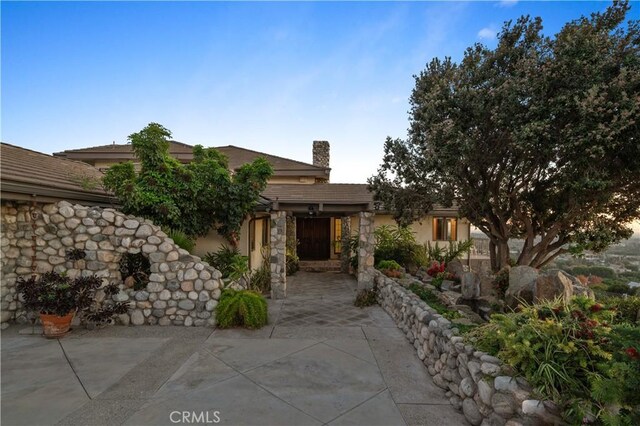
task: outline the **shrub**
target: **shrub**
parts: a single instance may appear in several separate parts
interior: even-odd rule
[[[448,263],[468,252],[473,247],[474,243],[472,239],[464,241],[450,241],[447,248],[440,247],[437,241],[433,247],[429,241],[425,245],[428,258],[431,262]]]
[[[126,313],[129,305],[124,302],[107,302],[99,306],[96,300],[96,292],[100,289],[109,297],[119,292],[116,284],[112,283],[102,287],[102,278],[92,275],[71,279],[67,275],[55,272],[45,272],[40,277],[32,276],[28,279],[18,278],[15,289],[21,294],[25,309],[45,314],[64,316],[72,312],[85,314],[89,320],[98,323],[106,323],[111,322],[113,315]]]
[[[172,239],[177,246],[191,253],[195,246],[195,242],[193,238],[189,237],[187,234],[180,230],[170,229],[166,233],[168,237]]]
[[[250,278],[250,287],[255,291],[262,293],[268,293],[271,288],[271,276],[270,269],[269,265],[262,265],[261,267],[254,271]]]
[[[235,271],[236,275],[239,270],[243,269],[241,265],[247,263],[247,258],[239,253],[238,249],[234,247],[229,247],[225,245],[221,245],[219,249],[215,253],[208,252],[203,258],[203,260],[215,268],[219,270],[223,278],[230,278]]]
[[[287,251],[286,258],[286,274],[287,276],[291,276],[295,274],[299,269],[299,258],[296,254],[288,252]]]
[[[354,305],[361,308],[377,304],[377,291],[374,287],[373,289],[365,289],[361,290],[357,293],[356,298],[354,302]]]
[[[606,291],[613,293],[626,294],[632,294],[633,292],[631,288],[625,283],[615,280],[617,281],[607,279],[603,282],[606,286]]]
[[[430,267],[427,271],[427,275],[434,277],[438,275],[439,274],[444,272],[446,267],[445,262],[443,262],[433,261]]]
[[[593,417],[606,424],[637,424],[640,419],[637,375],[640,371],[640,355],[636,356],[640,343],[640,328],[622,324],[615,324],[616,318],[615,312],[587,298],[575,297],[568,304],[558,300],[538,305],[523,306],[521,311],[507,314],[494,314],[489,324],[477,328],[469,334],[469,339],[478,348],[496,355],[523,375],[542,397],[552,399],[561,407],[566,421],[571,424],[581,424],[584,418]],[[621,408],[616,419],[616,407]]]
[[[509,286],[509,276],[510,268],[502,268],[496,275],[493,282],[493,286],[499,298],[503,299]]]
[[[425,265],[427,260],[423,247],[416,242],[414,234],[408,227],[398,227],[387,225],[378,226],[374,231],[375,241],[375,253],[374,255],[376,262],[383,260],[393,260],[405,267],[415,266],[418,267]],[[357,247],[355,253],[357,253]]]
[[[399,270],[402,268],[396,261],[392,260],[382,260],[377,264],[377,269],[382,270]]]
[[[572,273],[575,277],[575,275],[595,275],[604,278],[616,278],[616,274],[614,270],[610,268],[606,267],[598,266],[577,266],[572,269]]]
[[[231,289],[225,289],[222,293],[218,304],[216,307],[216,319],[220,328],[239,327],[254,329],[260,328],[268,323],[268,311],[266,299],[259,293],[249,290],[244,290],[238,291]]]
[[[150,261],[141,253],[124,253],[119,263],[119,270],[123,280],[128,286],[132,286],[134,290],[138,291],[144,289],[149,282],[150,268]],[[128,282],[132,280],[132,284]]]

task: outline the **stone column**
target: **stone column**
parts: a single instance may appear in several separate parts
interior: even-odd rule
[[[358,273],[357,278],[359,290],[373,288],[374,280],[374,258],[375,244],[373,218],[375,213],[371,212],[359,212],[359,236],[358,259]]]
[[[350,261],[351,253],[349,244],[350,240],[351,232],[351,216],[345,216],[341,218],[341,272],[345,273],[349,273],[350,267]]]
[[[272,299],[282,299],[286,297],[286,235],[286,212],[282,211],[271,211],[270,260],[271,282],[271,295]]]

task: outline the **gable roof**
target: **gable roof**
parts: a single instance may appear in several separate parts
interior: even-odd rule
[[[103,175],[97,168],[85,163],[56,157],[5,143],[1,143],[0,154],[0,178],[2,185],[3,198],[12,198],[20,194],[31,197],[63,198],[76,201],[91,201],[96,203],[109,204],[110,196],[102,187],[101,183]]]
[[[263,156],[273,167],[275,176],[315,176],[328,179],[330,169],[306,163],[232,145],[216,147],[215,148],[228,157],[230,169],[235,170],[245,164]],[[53,154],[54,156],[90,162],[98,160],[108,160],[117,162],[135,160],[131,144],[112,144],[99,146],[67,150]],[[175,141],[170,141],[169,153],[175,158],[187,163],[193,159],[193,146]]]

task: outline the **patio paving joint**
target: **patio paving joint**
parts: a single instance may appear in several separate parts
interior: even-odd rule
[[[85,387],[84,383],[83,383],[74,367],[69,358],[60,339],[56,339],[59,346],[60,346],[62,353],[64,356],[66,361],[73,372],[76,378],[86,395],[89,400],[93,399]]]

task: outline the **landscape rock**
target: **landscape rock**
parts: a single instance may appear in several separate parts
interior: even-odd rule
[[[528,303],[532,303],[536,295],[536,281],[539,275],[539,273],[537,269],[527,266],[517,266],[510,269],[509,274],[509,285],[505,293],[505,301],[509,307],[514,308],[522,301]]]

